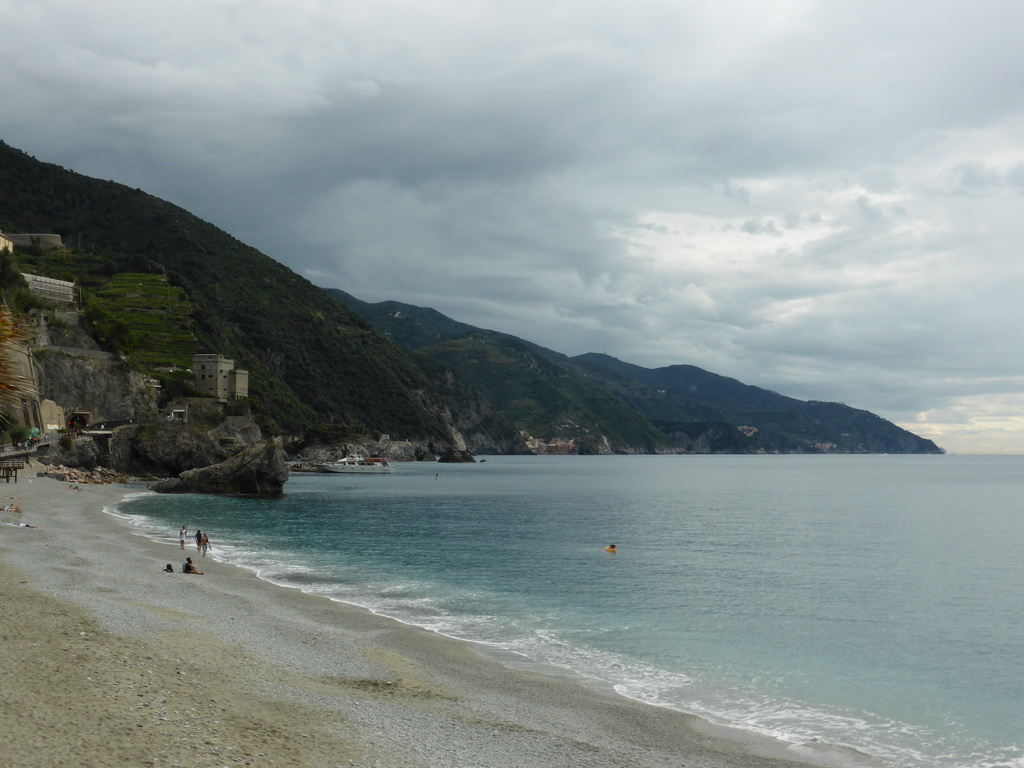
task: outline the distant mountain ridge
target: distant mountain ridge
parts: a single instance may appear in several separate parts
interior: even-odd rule
[[[753,427],[778,450],[786,452],[898,453],[942,453],[932,441],[920,437],[870,412],[838,403],[799,400],[706,371],[691,365],[676,365],[648,370],[598,353],[588,353],[571,359],[575,365],[601,378],[607,386],[666,431],[676,422],[684,422],[698,415],[738,426]]]
[[[391,301],[369,304],[335,288],[324,291],[346,305],[395,342],[442,361],[453,370],[469,378],[521,429],[559,433],[558,413],[576,413],[579,428],[582,405],[574,411],[567,398],[558,396],[559,384],[578,393],[589,392],[588,407],[601,403],[602,418],[587,426],[633,441],[632,446],[645,452],[680,450],[705,452],[900,453],[942,453],[938,446],[872,413],[837,403],[802,401],[688,365],[646,369],[603,354],[589,353],[571,358],[515,337],[474,327],[447,317],[435,310]],[[488,354],[503,361],[503,373],[495,382],[480,376],[481,362]],[[535,391],[557,406],[547,414],[520,391],[529,389],[524,382],[531,382]],[[617,403],[596,394],[599,389]],[[510,384],[515,379],[521,380],[518,389]]]
[[[674,453],[674,447],[667,437],[643,415],[589,379],[584,373],[567,365],[566,356],[513,336],[460,323],[432,309],[390,301],[370,304],[336,289],[324,289],[326,293],[358,313],[385,336],[427,358],[439,362],[500,413],[521,433],[535,452],[610,453]]]
[[[434,345],[444,340],[458,338],[480,330],[475,327],[452,319],[433,309],[414,306],[394,301],[384,301],[376,303],[365,302],[338,288],[323,288],[325,293],[358,314],[391,340],[408,349],[417,350]]]

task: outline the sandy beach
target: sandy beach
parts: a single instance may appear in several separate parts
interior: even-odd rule
[[[721,732],[690,716],[634,702],[566,675],[546,675],[512,668],[480,654],[472,645],[419,630],[357,608],[263,582],[248,571],[180,550],[176,536],[161,544],[134,534],[130,524],[101,510],[138,488],[82,484],[80,492],[57,480],[36,477],[37,464],[1,490],[23,509],[22,514],[1,513],[0,522],[29,523],[37,529],[0,525],[0,609],[2,633],[0,717],[4,725],[3,768],[70,766],[340,766],[481,766],[645,766],[758,767],[838,763],[826,753],[804,754],[777,742]],[[202,526],[201,502],[185,496],[182,508],[197,507],[181,519],[191,530]],[[185,554],[193,556],[205,576],[179,573]],[[163,573],[164,564],[173,563],[176,573]]]

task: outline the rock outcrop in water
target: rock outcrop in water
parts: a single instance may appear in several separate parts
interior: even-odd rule
[[[443,450],[437,461],[441,463],[475,463],[475,459],[471,453],[465,450],[448,449]]]
[[[161,481],[153,486],[152,490],[161,493],[193,493],[262,496],[275,496],[280,494],[289,476],[280,437],[250,447],[222,462],[201,468],[185,471],[179,477]]]

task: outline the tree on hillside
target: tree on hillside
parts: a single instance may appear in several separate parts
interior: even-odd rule
[[[0,289],[21,288],[27,288],[27,284],[18,267],[10,250],[0,250]]]

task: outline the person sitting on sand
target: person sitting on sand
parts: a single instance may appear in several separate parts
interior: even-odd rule
[[[192,561],[191,557],[187,557],[186,561],[183,566],[182,571],[183,573],[200,575],[204,575],[203,572],[197,570]]]

